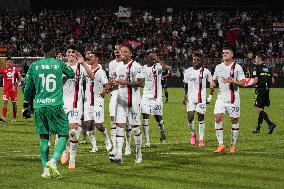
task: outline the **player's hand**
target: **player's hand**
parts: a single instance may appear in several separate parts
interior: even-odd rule
[[[115,83],[117,85],[128,85],[129,84],[128,80],[116,80]]]
[[[235,82],[232,78],[228,77],[230,78],[225,78],[223,79],[223,83],[234,83]]]
[[[104,98],[106,94],[105,90],[104,92],[103,90],[100,94],[101,97]]]
[[[77,50],[75,54],[77,62],[80,64],[84,63],[85,61],[84,62],[84,58]]]
[[[216,88],[216,84],[215,81],[211,81],[210,86],[210,88]]]
[[[212,100],[212,95],[208,95],[210,96],[206,99],[206,104],[209,104]]]
[[[186,105],[188,103],[188,99],[187,95],[185,95],[183,100],[183,104]]]

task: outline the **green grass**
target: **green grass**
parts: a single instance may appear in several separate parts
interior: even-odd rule
[[[168,104],[164,104],[164,119],[167,132],[167,140],[165,144],[159,144],[159,130],[152,117],[150,124],[150,130],[152,147],[148,149],[143,149],[143,163],[138,165],[134,163],[134,154],[128,157],[124,157],[124,163],[120,165],[110,163],[104,147],[103,139],[100,133],[96,133],[100,152],[94,155],[90,154],[89,144],[79,146],[77,157],[77,169],[73,172],[69,172],[67,168],[59,165],[59,169],[64,177],[60,180],[52,179],[45,180],[40,177],[42,170],[39,155],[39,142],[38,137],[35,133],[33,119],[23,119],[20,114],[22,103],[22,95],[19,90],[19,113],[16,123],[12,123],[9,116],[7,123],[0,123],[0,188],[103,188],[205,188],[253,188],[257,189],[272,188],[284,188],[284,131],[283,127],[284,93],[283,89],[271,89],[271,107],[267,109],[269,116],[278,125],[272,135],[267,135],[267,127],[264,123],[260,134],[254,135],[250,132],[256,126],[257,116],[253,103],[254,93],[252,89],[241,89],[241,107],[240,130],[237,146],[237,154],[226,153],[221,155],[212,154],[217,142],[214,129],[213,111],[214,103],[209,104],[207,108],[205,141],[206,147],[201,149],[188,143],[189,137],[185,109],[182,103],[183,89],[169,89],[170,99]],[[227,116],[223,123],[224,127],[225,143],[229,147],[231,125]],[[109,118],[106,116],[106,128],[110,128]],[[11,115],[11,106],[9,106],[9,115]],[[106,101],[106,107],[109,101],[107,96]],[[105,107],[107,116],[109,109]],[[132,145],[132,153],[136,146]]]

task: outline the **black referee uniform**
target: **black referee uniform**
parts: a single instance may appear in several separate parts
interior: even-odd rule
[[[254,133],[259,133],[262,122],[265,120],[269,126],[269,134],[271,134],[276,126],[275,124],[271,122],[267,114],[264,110],[264,108],[270,106],[270,102],[269,93],[273,75],[269,67],[263,63],[262,64],[256,65],[255,70],[252,75],[256,78],[257,78],[257,82],[255,85],[255,106],[258,108],[262,108],[263,110],[259,112],[258,122],[258,126],[256,128],[253,132]]]

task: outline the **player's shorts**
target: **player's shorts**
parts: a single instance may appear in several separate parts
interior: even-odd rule
[[[118,90],[114,90],[116,91],[112,91],[110,100],[109,104],[109,108],[110,116],[113,117],[115,116],[116,112],[117,98]]]
[[[162,80],[161,82],[162,88],[168,88],[168,81],[166,80]]]
[[[162,116],[163,114],[163,104],[161,100],[156,100],[148,98],[142,98],[141,105],[142,114],[154,115],[158,115]]]
[[[36,130],[37,134],[55,134],[63,136],[68,136],[69,134],[69,126],[67,116],[62,106],[53,106],[55,107],[49,106],[51,107],[44,107],[36,109],[35,110],[34,115],[35,113],[35,118]]]
[[[85,103],[84,106],[84,111],[83,115],[84,117],[84,121],[93,121],[94,120],[93,111],[93,106],[88,105],[90,104]]]
[[[270,106],[269,89],[261,89],[256,88],[255,91],[255,106],[259,108],[264,108],[265,106],[268,107]]]
[[[236,118],[240,117],[240,103],[239,101],[235,101],[233,104],[229,102],[224,102],[221,100],[217,98],[215,105],[214,112],[214,114],[225,113],[225,111],[227,111],[229,115],[229,117]]]
[[[137,104],[132,107],[128,107],[118,102],[117,105],[115,119],[115,123],[127,123],[127,120],[130,125],[141,125],[141,119],[140,121],[141,111],[140,104]]]
[[[3,100],[6,101],[7,101],[11,98],[12,103],[13,102],[16,102],[17,100],[17,90],[13,91],[7,90],[8,91],[3,91]]]
[[[94,122],[97,123],[103,123],[104,121],[104,99],[95,99],[94,102],[93,110],[93,114]]]
[[[83,112],[81,108],[74,108],[68,107],[64,107],[64,110],[67,115],[68,121],[69,119],[69,124],[73,123],[77,123],[77,124],[81,125],[81,119]]]
[[[201,114],[205,114],[206,110],[206,103],[197,103],[190,101],[188,101],[187,106],[187,112],[194,111],[195,111]]]

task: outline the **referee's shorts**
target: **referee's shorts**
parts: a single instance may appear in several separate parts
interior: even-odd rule
[[[268,107],[270,106],[269,91],[269,89],[261,88],[256,88],[255,91],[255,107],[261,108]]]

